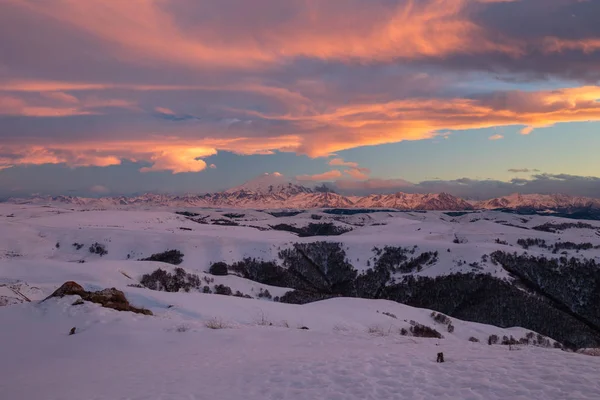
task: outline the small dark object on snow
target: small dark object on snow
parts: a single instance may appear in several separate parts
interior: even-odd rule
[[[305,326],[303,326],[299,329],[304,330],[309,330],[309,328]]]
[[[73,306],[82,305],[84,304],[84,301],[82,299],[78,299],[73,303],[72,304]]]
[[[71,328],[69,335],[74,335],[76,331],[76,327],[72,327],[74,328]]]
[[[443,352],[441,352],[437,354],[437,358],[436,362],[441,363],[445,362],[444,361],[444,356]]]

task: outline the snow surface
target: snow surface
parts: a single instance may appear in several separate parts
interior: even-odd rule
[[[338,220],[317,210],[291,217],[276,218],[263,212],[245,210],[240,223],[265,227],[278,223],[308,224],[314,212],[324,220],[353,227],[353,231],[337,237],[299,238],[288,232],[259,230],[251,227],[204,225],[168,211],[82,211],[48,207],[2,204],[0,210],[0,298],[11,304],[0,308],[0,398],[9,400],[32,399],[114,399],[481,399],[597,399],[600,392],[598,377],[600,357],[530,346],[487,346],[488,335],[523,337],[530,331],[518,327],[507,329],[452,319],[453,332],[431,318],[431,310],[417,309],[389,301],[339,298],[300,306],[262,300],[195,293],[166,293],[128,286],[156,268],[174,268],[160,263],[132,261],[175,247],[185,254],[182,267],[207,279],[205,272],[212,261],[236,261],[246,256],[275,259],[279,249],[299,241],[328,240],[342,242],[353,265],[365,269],[373,246],[396,245],[417,245],[420,251],[439,250],[439,262],[422,270],[421,275],[447,274],[467,267],[455,264],[458,259],[470,262],[494,250],[523,251],[514,244],[520,237],[540,237],[547,240],[600,243],[599,222],[589,222],[598,229],[569,229],[556,234],[517,228],[567,220],[540,216],[525,217],[488,211],[453,218],[443,213],[378,213],[350,216]],[[153,310],[154,317],[115,311],[90,303],[73,306],[76,296],[39,302],[67,280],[74,280],[90,291],[113,287],[122,290],[133,305]],[[233,276],[209,277],[255,298],[260,289],[268,289],[274,296],[283,294],[287,289],[270,287]],[[412,321],[429,326],[443,334],[444,339],[426,339],[400,335],[401,328],[409,329]],[[102,257],[90,253],[86,247],[95,242],[105,244],[109,254]],[[217,220],[228,210],[196,210]],[[599,257],[598,249],[570,253],[574,256]],[[446,362],[440,365],[434,361],[438,352],[444,352]],[[501,276],[494,266],[483,263],[485,271]],[[544,254],[545,249],[530,248],[530,254]],[[79,251],[71,244],[75,242],[86,245]],[[74,336],[67,335],[72,326],[78,329]],[[456,235],[466,243],[452,243]],[[498,237],[509,245],[494,243]],[[468,341],[473,336],[479,343]]]

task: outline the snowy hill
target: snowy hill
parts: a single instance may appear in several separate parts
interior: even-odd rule
[[[79,399],[89,394],[97,399],[204,399],[293,399],[438,398],[533,399],[596,398],[600,388],[596,375],[600,359],[557,349],[554,339],[600,346],[600,336],[595,336],[594,290],[585,283],[594,281],[591,262],[600,261],[600,222],[486,211],[460,213],[372,211],[319,210],[287,212],[192,208],[178,214],[168,210],[87,210],[31,205],[0,204],[0,342],[5,350],[0,358],[0,390],[6,399]],[[567,257],[584,275],[573,274],[553,281],[551,275],[538,275],[540,286],[569,308],[568,297],[577,300],[570,315],[540,299],[546,292],[529,295],[522,283],[530,270],[514,270],[503,257],[525,253],[537,257]],[[151,310],[152,316],[115,311],[87,301],[76,306],[77,295],[43,300],[66,281],[74,280],[90,292],[112,287],[122,291],[131,305]],[[166,292],[141,286],[142,278],[160,269],[174,276],[178,268],[199,282],[188,291]],[[356,290],[368,290],[384,267],[394,271],[383,288],[390,299],[331,297],[331,293],[347,293],[353,282],[331,287],[344,274],[356,280]],[[135,261],[171,249],[181,251],[181,263],[177,266],[154,261]],[[307,295],[301,288],[308,284],[325,300],[293,305]],[[554,290],[556,282],[576,282],[578,290],[568,288],[567,300]],[[213,275],[207,272],[214,262],[225,262],[228,275]],[[420,326],[436,330],[438,338],[419,337]],[[290,269],[304,277],[300,281],[280,274]],[[326,282],[312,273],[323,262]],[[314,193],[333,203],[337,194]],[[397,299],[420,307],[390,301],[393,296],[418,295]],[[445,364],[435,363],[438,352],[444,352]],[[520,345],[501,345],[512,337]],[[535,271],[546,268],[530,260]]]

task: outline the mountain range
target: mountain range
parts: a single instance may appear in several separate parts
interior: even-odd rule
[[[408,193],[378,194],[363,196],[345,196],[326,189],[326,187],[312,188],[287,180],[281,175],[276,173],[263,175],[242,185],[220,192],[199,195],[193,194],[184,195],[146,194],[135,196],[123,196],[91,198],[72,196],[37,196],[29,198],[9,199],[7,202],[25,204],[50,204],[55,203],[100,208],[131,206],[188,207],[213,207],[271,209],[284,208],[306,209],[315,208],[384,208],[404,210],[434,210],[457,211],[496,209],[569,210],[586,208],[600,209],[600,199],[572,196],[561,194],[517,194],[480,201],[467,200],[445,193],[412,194]]]

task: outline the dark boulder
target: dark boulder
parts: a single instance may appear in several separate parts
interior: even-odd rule
[[[80,296],[82,300],[99,304],[104,307],[113,309],[119,311],[127,311],[147,315],[153,315],[150,310],[135,307],[130,304],[122,291],[115,289],[117,288],[104,289],[100,291],[92,292],[85,291],[82,286],[72,281],[66,282],[52,294],[47,298],[42,301],[45,301],[50,298],[57,297],[63,297],[69,295],[76,295]],[[76,301],[74,304],[81,304]]]

